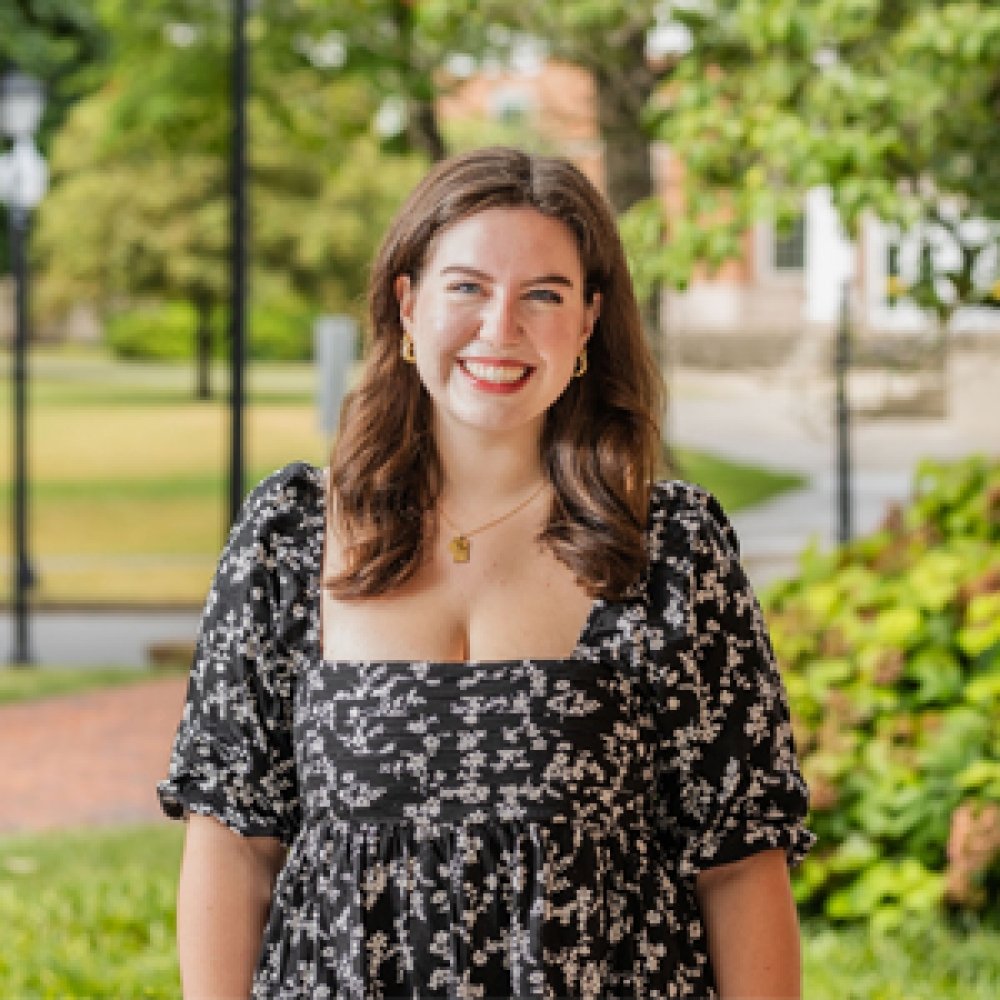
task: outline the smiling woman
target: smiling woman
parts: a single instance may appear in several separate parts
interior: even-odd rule
[[[416,369],[434,405],[435,440],[461,431],[458,425],[494,432],[519,428],[537,443],[546,412],[566,388],[597,319],[601,295],[595,292],[585,301],[580,257],[572,234],[562,222],[532,209],[489,209],[460,220],[441,233],[418,282],[405,273],[395,281],[404,335],[413,339]],[[511,402],[501,406],[492,396],[506,396]]]
[[[661,395],[613,218],[601,196],[571,163],[491,148],[440,163],[416,189],[387,234],[371,274],[371,347],[359,385],[347,401],[329,471],[294,462],[253,491],[222,555],[206,609],[168,779],[158,789],[167,814],[190,817],[177,913],[186,994],[274,997],[792,997],[798,994],[798,935],[786,869],[811,843],[784,693],[756,601],[739,564],[735,536],[716,499],[686,482],[653,483]]]
[[[542,545],[594,596],[619,594],[641,569],[650,489],[658,456],[662,384],[648,349],[618,233],[607,204],[584,176],[566,161],[498,149],[453,159],[432,172],[412,195],[387,234],[373,267],[370,290],[372,344],[367,366],[346,414],[331,468],[331,502],[337,502],[343,559],[331,561],[330,593],[346,598],[374,595],[409,584],[434,536],[414,510],[472,526],[502,514],[544,481],[550,502],[539,523]],[[488,536],[503,551],[503,533]]]

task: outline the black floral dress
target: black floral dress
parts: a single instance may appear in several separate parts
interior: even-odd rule
[[[714,498],[692,485],[674,482],[655,486],[648,528],[648,570],[621,601],[596,600],[570,659],[455,662],[327,662],[322,659],[319,634],[325,491],[322,471],[298,462],[273,475],[252,492],[224,551],[208,599],[167,780],[157,789],[166,814],[207,813],[243,835],[279,837],[290,849],[276,885],[253,986],[255,998],[700,998],[717,996],[693,882],[701,869],[779,847],[794,864],[809,848],[813,837],[802,824],[808,797],[796,761],[786,702],[759,609],[738,562],[733,532]]]

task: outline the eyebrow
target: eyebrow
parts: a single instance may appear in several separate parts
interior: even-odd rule
[[[554,273],[549,273],[521,282],[525,286],[544,284],[553,284],[573,288],[573,281],[565,275]],[[492,278],[488,273],[472,267],[460,265],[449,265],[441,269],[441,274],[454,273],[471,276],[491,282]]]

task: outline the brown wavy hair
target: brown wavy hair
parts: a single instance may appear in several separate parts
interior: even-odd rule
[[[588,371],[572,381],[546,414],[541,442],[542,460],[554,490],[554,502],[539,538],[569,568],[592,596],[616,599],[637,579],[645,562],[644,539],[650,492],[660,446],[661,380],[647,343],[616,224],[607,203],[582,173],[568,161],[500,147],[480,149],[447,159],[434,167],[412,193],[388,231],[374,262],[369,283],[370,349],[359,383],[346,399],[330,466],[329,515],[346,542],[343,569],[323,582],[333,595],[343,598],[375,597],[402,584],[416,572],[424,556],[426,514],[435,511],[443,475],[431,431],[431,401],[413,365],[405,363],[400,352],[402,329],[394,282],[403,274],[416,284],[438,233],[455,222],[487,209],[530,207],[565,224],[574,235],[583,266],[586,301],[601,293],[601,311],[587,345]]]

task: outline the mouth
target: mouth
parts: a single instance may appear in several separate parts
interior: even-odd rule
[[[457,365],[478,387],[500,391],[511,391],[521,386],[527,382],[534,370],[532,366],[510,361],[484,361],[462,358],[457,358]]]

